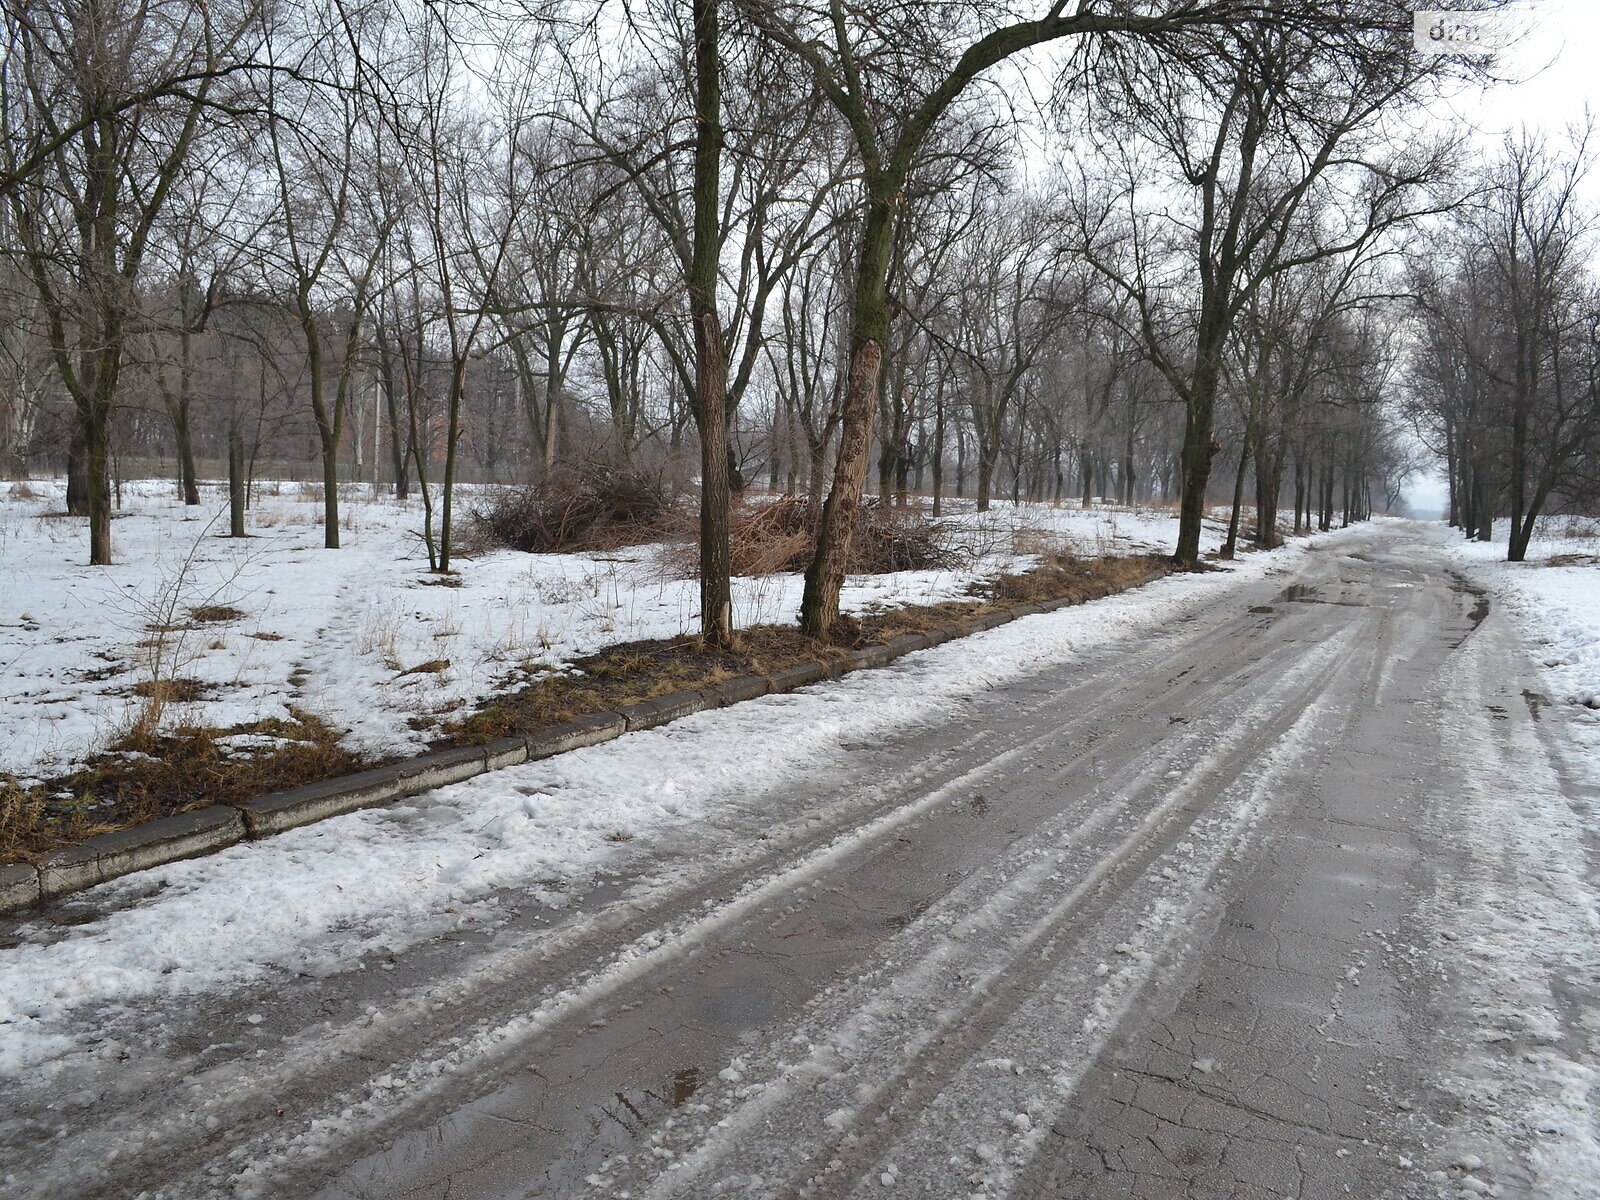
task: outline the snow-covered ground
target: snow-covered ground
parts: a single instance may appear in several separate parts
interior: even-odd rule
[[[1506,563],[1507,522],[1497,522],[1493,543],[1468,542],[1451,535],[1450,553],[1470,582],[1489,589],[1518,625],[1552,684],[1552,699],[1600,711],[1600,519],[1556,516],[1543,521],[1523,563]],[[1593,746],[1600,752],[1600,720],[1577,722],[1582,729],[1595,725]]]
[[[1562,517],[1544,520],[1524,563],[1505,563],[1507,523],[1497,521],[1493,543],[1464,542],[1455,531],[1444,532],[1450,558],[1469,583],[1487,590],[1542,667],[1548,697],[1522,692],[1534,721],[1517,726],[1500,715],[1517,698],[1496,693],[1497,682],[1475,658],[1480,648],[1469,643],[1448,694],[1463,716],[1445,751],[1478,765],[1447,819],[1454,825],[1440,835],[1463,850],[1458,878],[1443,884],[1436,904],[1458,931],[1440,959],[1466,993],[1468,1044],[1446,1072],[1443,1086],[1479,1115],[1479,1129],[1454,1150],[1456,1163],[1504,1172],[1509,1164],[1493,1149],[1506,1141],[1523,1142],[1535,1180],[1525,1194],[1544,1197],[1600,1197],[1600,1126],[1595,1103],[1600,1083],[1594,1056],[1594,997],[1600,984],[1600,897],[1596,896],[1592,850],[1597,818],[1591,797],[1600,793],[1600,630],[1600,521]],[[1565,708],[1564,738],[1545,742],[1538,714],[1547,700]]]
[[[0,488],[0,772],[30,778],[61,772],[114,741],[138,714],[132,686],[152,677],[195,679],[206,685],[202,697],[167,713],[167,719],[223,728],[306,710],[345,730],[351,748],[380,755],[422,750],[426,736],[411,719],[482,698],[519,670],[537,664],[554,667],[615,642],[682,635],[698,625],[696,586],[670,566],[667,546],[646,546],[605,554],[490,553],[459,563],[459,586],[442,586],[428,573],[420,539],[421,509],[352,487],[342,505],[341,551],[322,549],[320,486],[261,484],[249,516],[250,540],[228,540],[225,491],[208,485],[199,508],[184,508],[168,481],[131,482],[113,525],[114,566],[88,567],[85,523],[62,516],[63,484],[37,481]],[[1171,513],[999,505],[990,513],[958,512],[949,518],[966,553],[958,569],[851,578],[842,598],[846,610],[959,598],[976,579],[1029,565],[1029,553],[1067,540],[1083,554],[1170,549],[1177,525]],[[799,575],[737,580],[734,604],[739,625],[792,622],[801,594]],[[239,609],[238,619],[195,625],[189,612],[205,605]],[[447,668],[413,671],[443,661]]]

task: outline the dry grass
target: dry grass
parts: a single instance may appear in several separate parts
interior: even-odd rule
[[[198,808],[238,801],[357,770],[369,764],[340,744],[341,732],[311,714],[297,713],[292,720],[268,719],[225,730],[184,726],[159,735],[135,729],[109,751],[67,777],[25,787],[12,778],[0,777],[0,864],[25,860],[107,831]],[[270,736],[280,741],[245,752],[236,752],[220,739],[240,733]]]
[[[202,700],[212,689],[212,685],[196,679],[184,677],[169,678],[138,681],[129,689],[132,695],[164,705],[176,703],[192,703]]]
[[[816,516],[807,497],[786,496],[749,502],[736,507],[729,518],[730,568],[736,576],[760,576],[804,571],[815,549]],[[949,528],[930,519],[920,507],[885,507],[868,497],[858,511],[847,570],[850,574],[878,574],[911,570],[947,569],[955,565],[958,556],[949,544]],[[679,531],[684,546],[674,557],[676,567],[688,577],[697,569],[696,530],[687,527]]]
[[[1011,604],[1063,599],[1081,603],[1133,586],[1154,570],[1169,570],[1170,564],[1156,556],[1140,556],[1080,559],[1068,554],[1058,554],[1025,573],[999,576],[978,585],[978,594],[993,601]]]
[[[578,660],[562,672],[545,674],[513,691],[492,698],[477,711],[445,728],[446,744],[477,744],[505,736],[529,733],[584,714],[612,710],[620,706],[684,690],[699,689],[741,675],[766,673],[816,658],[843,658],[843,650],[817,647],[791,628],[757,627],[741,632],[737,649],[725,652],[691,637],[620,644]]]
[[[399,672],[400,675],[438,674],[449,670],[451,666],[450,661],[445,659],[433,659]]]
[[[206,604],[191,608],[188,613],[195,623],[221,623],[235,621],[244,618],[246,614],[237,608],[223,604]]]

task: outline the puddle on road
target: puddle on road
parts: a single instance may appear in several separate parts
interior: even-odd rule
[[[926,912],[931,903],[931,896],[917,902],[904,911],[887,917],[884,922],[888,927],[897,931],[905,928]]]
[[[1538,721],[1542,719],[1542,709],[1549,706],[1553,703],[1547,695],[1527,689],[1523,689],[1522,696],[1533,720]]]
[[[1322,588],[1314,586],[1297,584],[1285,588],[1275,599],[1276,603],[1284,604],[1301,603],[1315,603],[1354,607],[1369,607],[1366,599],[1324,596]]]
[[[673,1074],[670,1104],[674,1107],[679,1107],[695,1094],[704,1079],[700,1067],[687,1067]]]
[[[1458,647],[1479,627],[1491,610],[1491,601],[1486,590],[1470,583],[1463,577],[1452,574],[1450,587],[1453,592],[1472,601],[1466,615],[1468,627],[1458,640],[1453,643],[1453,648]]]

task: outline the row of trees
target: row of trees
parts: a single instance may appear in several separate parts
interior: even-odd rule
[[[1591,160],[1590,132],[1582,129],[1558,146],[1525,134],[1510,139],[1478,173],[1471,197],[1437,227],[1436,255],[1416,267],[1417,325],[1409,398],[1420,426],[1447,465],[1450,522],[1479,540],[1490,541],[1496,516],[1509,516],[1508,560],[1523,561],[1538,518],[1556,504],[1569,509],[1600,502],[1600,280],[1593,271],[1595,214],[1580,194]]]
[[[116,454],[170,445],[185,498],[198,503],[198,459],[242,440],[262,462],[314,454],[324,480],[326,545],[339,545],[338,482],[360,468],[422,495],[431,566],[453,567],[455,484],[468,460],[485,472],[541,478],[578,454],[654,460],[698,449],[704,634],[731,641],[726,513],[744,470],[817,498],[817,552],[807,575],[802,627],[821,638],[833,627],[855,510],[873,472],[886,499],[922,489],[1038,497],[1163,494],[1181,501],[1176,561],[1195,563],[1207,497],[1231,483],[1235,510],[1252,482],[1259,542],[1271,544],[1290,489],[1296,522],[1363,512],[1408,466],[1387,405],[1397,230],[1441,208],[1452,148],[1415,130],[1414,109],[1467,64],[1413,53],[1410,10],[1391,0],[1017,3],[753,0],[479,7],[235,0],[3,0],[9,51],[0,67],[7,382],[0,436],[14,459],[64,443],[71,509],[89,517],[91,562],[110,562],[111,467]]]

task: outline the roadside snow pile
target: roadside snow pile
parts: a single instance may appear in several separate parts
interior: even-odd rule
[[[113,527],[114,566],[88,567],[84,522],[64,517],[63,484],[37,481],[0,488],[0,772],[31,778],[69,770],[132,723],[152,679],[182,683],[167,719],[223,728],[306,711],[345,729],[351,750],[400,755],[425,749],[427,733],[411,725],[413,718],[472,704],[520,671],[560,665],[618,642],[679,636],[698,628],[697,586],[670,568],[668,546],[654,545],[601,553],[532,555],[504,549],[464,561],[447,586],[426,571],[419,502],[401,504],[354,485],[341,498],[341,551],[322,549],[320,485],[258,483],[246,541],[226,539],[226,495],[220,486],[204,487],[202,506],[185,508],[165,481],[129,482]],[[968,500],[946,519],[960,567],[851,578],[842,597],[845,610],[960,599],[976,579],[1029,566],[1035,555],[1068,544],[1085,555],[1170,549],[1177,524],[1172,514],[1002,505],[978,515]],[[739,625],[793,623],[803,587],[799,574],[736,580],[735,613]]]
[[[1587,519],[1559,517],[1542,522],[1524,563],[1505,563],[1507,522],[1496,522],[1495,543],[1455,542],[1448,549],[1473,583],[1490,588],[1522,630],[1533,649],[1534,656],[1547,670],[1557,700],[1600,710],[1600,524]]]

